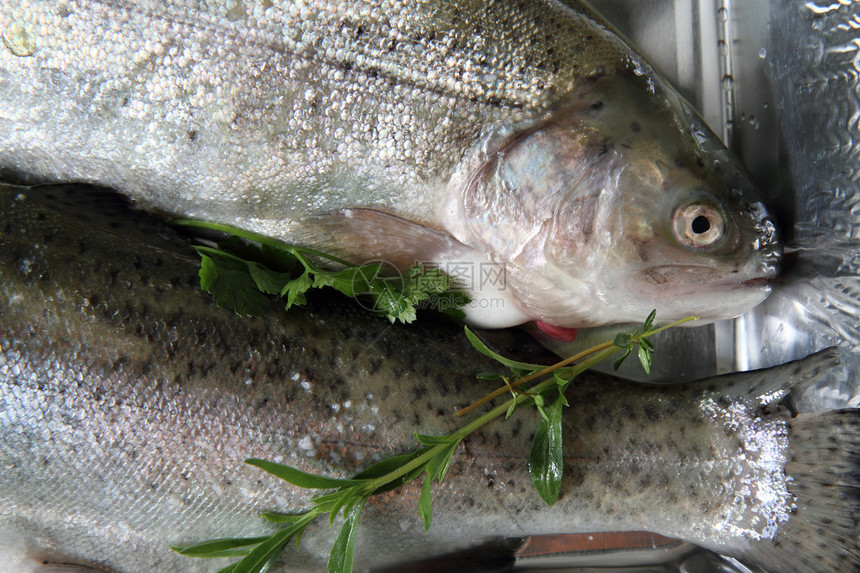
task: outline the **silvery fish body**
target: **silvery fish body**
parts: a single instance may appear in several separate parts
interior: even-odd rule
[[[401,269],[421,260],[452,270],[476,301],[465,310],[472,323],[498,328],[533,320],[552,326],[575,327],[640,320],[655,306],[667,320],[694,314],[711,321],[735,316],[761,301],[768,293],[767,279],[775,275],[780,252],[774,229],[747,175],[686,103],[583,2],[519,1],[199,1],[11,0],[0,5],[0,167],[28,180],[91,181],[114,187],[145,206],[177,214],[225,222],[346,256],[356,262],[381,258]]]
[[[104,220],[105,198],[76,187],[6,188],[0,194],[0,547],[0,571],[22,571],[28,562],[75,563],[117,571],[214,571],[225,562],[188,559],[167,548],[224,536],[252,536],[272,531],[258,512],[307,509],[311,492],[294,488],[242,463],[247,456],[271,459],[324,475],[350,476],[375,460],[415,448],[414,432],[439,435],[463,423],[451,413],[489,390],[472,376],[497,366],[469,348],[459,328],[427,319],[407,327],[326,305],[249,319],[218,308],[197,288],[196,257],[163,226],[127,212]],[[791,388],[836,363],[829,350],[799,363],[687,385],[647,388],[596,375],[583,377],[568,394],[571,406],[565,415],[565,475],[560,500],[549,508],[535,492],[527,470],[530,439],[540,417],[526,409],[469,437],[458,449],[445,482],[435,488],[433,525],[427,533],[415,510],[420,486],[413,483],[371,499],[363,513],[357,545],[357,572],[453,551],[488,538],[591,531],[648,530],[680,539],[778,571],[855,571],[860,560],[856,530],[860,414],[855,410],[796,415],[778,404]],[[305,531],[300,547],[289,546],[278,571],[321,571],[337,530],[322,520]]]

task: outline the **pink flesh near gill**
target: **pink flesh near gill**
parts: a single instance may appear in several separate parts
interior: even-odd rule
[[[552,325],[541,320],[536,320],[535,323],[538,329],[549,337],[565,342],[572,342],[576,337],[579,330],[575,328],[569,328]]]

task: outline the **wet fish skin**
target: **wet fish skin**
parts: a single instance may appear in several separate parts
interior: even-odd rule
[[[402,328],[334,306],[249,319],[216,308],[197,287],[195,258],[180,251],[162,224],[126,212],[106,221],[91,209],[105,200],[77,187],[32,189],[5,186],[0,194],[0,539],[8,564],[34,557],[70,561],[122,571],[214,571],[219,565],[175,556],[165,547],[221,536],[264,534],[268,530],[258,511],[306,508],[310,496],[240,463],[250,456],[281,460],[308,471],[344,477],[379,458],[414,448],[413,432],[449,433],[461,422],[449,413],[487,391],[471,377],[494,366],[466,347],[458,328],[426,321]],[[858,410],[797,415],[775,405],[794,386],[834,364],[834,353],[825,352],[796,364],[681,386],[649,388],[595,375],[584,377],[573,390],[565,425],[565,478],[560,501],[548,508],[534,491],[526,468],[530,437],[538,419],[532,412],[473,434],[457,452],[445,483],[434,493],[434,524],[426,534],[415,510],[418,491],[414,483],[374,499],[365,508],[357,550],[357,570],[450,552],[481,538],[582,531],[645,529],[685,540],[780,571],[830,571],[860,563],[855,531]],[[336,531],[317,523],[304,534],[300,550],[289,549],[283,568],[290,571],[321,571]]]
[[[536,319],[555,325],[576,327],[638,320],[656,306],[667,319],[696,314],[709,321],[733,317],[763,300],[780,261],[776,233],[747,175],[692,110],[583,2],[375,2],[193,2],[14,0],[0,8],[0,167],[36,179],[91,181],[117,188],[148,207],[230,223],[342,254],[358,262],[379,257],[403,267],[419,260],[447,264],[505,264],[509,280],[499,285],[467,285],[476,300],[502,302],[467,307],[471,322],[485,326],[506,326]],[[698,210],[704,208],[714,230],[724,223],[726,235],[714,244],[691,244],[688,228]],[[381,212],[367,219],[344,215],[343,208],[368,208]],[[311,213],[326,213],[332,220],[301,225]]]

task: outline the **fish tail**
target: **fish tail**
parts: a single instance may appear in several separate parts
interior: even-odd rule
[[[813,413],[801,413],[791,420],[789,434],[789,459],[785,467],[789,491],[794,498],[794,507],[788,520],[782,524],[774,538],[759,542],[748,556],[750,560],[777,571],[860,572],[860,457],[860,409],[845,409]]]

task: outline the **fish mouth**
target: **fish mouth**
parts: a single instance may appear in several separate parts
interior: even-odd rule
[[[685,289],[696,288],[719,290],[761,290],[769,292],[772,288],[771,279],[765,276],[759,276],[752,278],[745,278],[733,276],[708,267],[693,265],[682,266],[670,265],[662,265],[645,268],[639,273],[642,281],[662,288],[674,286]]]
[[[754,278],[756,279],[751,279],[741,282],[740,286],[744,287],[753,288],[760,288],[770,290],[772,289],[771,280],[767,278]]]

